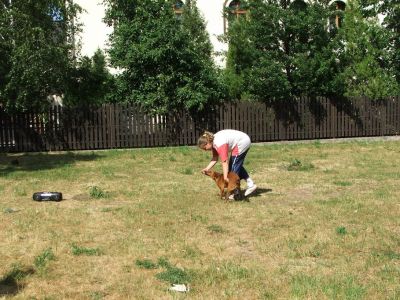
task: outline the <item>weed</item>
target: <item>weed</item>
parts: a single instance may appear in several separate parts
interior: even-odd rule
[[[207,227],[207,229],[213,233],[223,233],[224,231],[224,230],[220,225],[216,225],[214,224]]]
[[[156,278],[160,280],[168,282],[172,284],[186,284],[190,282],[191,276],[184,270],[180,268],[170,266],[163,272],[156,274]]]
[[[308,171],[314,169],[314,165],[310,163],[304,164],[301,161],[297,159],[293,159],[290,163],[288,167],[287,168],[288,171]]]
[[[351,182],[345,181],[334,181],[333,183],[338,186],[344,186],[342,187],[347,186],[351,186],[352,184]]]
[[[232,262],[227,262],[222,266],[221,270],[227,277],[230,281],[233,280],[240,280],[248,278],[250,274],[248,270],[248,269],[245,268],[239,265]]]
[[[109,193],[104,191],[99,187],[95,186],[92,186],[89,190],[89,194],[91,198],[99,199],[102,198],[107,198],[109,197]]]
[[[165,257],[160,257],[158,260],[158,266],[165,268],[170,268],[171,266],[171,265],[168,260],[169,259],[163,258]]]
[[[41,254],[36,257],[35,256],[34,265],[38,268],[44,268],[48,262],[55,259],[55,256],[51,248],[47,248],[49,249],[44,250]]]
[[[108,207],[104,208],[103,209],[102,207],[101,212],[111,212],[115,209]]]
[[[321,149],[321,141],[320,140],[316,140],[313,144],[315,148],[319,149],[320,147]]]
[[[90,298],[94,300],[99,300],[104,298],[105,296],[105,294],[101,292],[97,291],[93,292],[90,293]]]
[[[346,235],[348,233],[345,227],[344,226],[340,226],[336,228],[336,233],[340,235]]]
[[[193,175],[194,173],[193,169],[188,167],[188,168],[183,169],[181,172],[182,174],[187,175]]]
[[[204,216],[198,215],[191,215],[191,220],[205,224],[208,222],[208,218]]]
[[[155,269],[157,268],[157,264],[153,263],[151,260],[147,259],[139,260],[138,258],[135,263],[139,268],[146,269]]]
[[[297,274],[297,275],[293,277],[291,281],[292,295],[296,297],[297,298],[304,298],[306,299],[310,297],[307,297],[308,292],[313,291],[317,288],[318,284],[317,278],[313,277],[303,274]]]
[[[91,248],[81,247],[76,245],[72,245],[71,250],[73,255],[79,256],[80,255],[94,256],[98,256],[102,254],[102,253],[99,248]]]
[[[101,169],[101,173],[107,178],[111,178],[115,176],[114,173],[113,169],[112,171],[110,167],[102,167]]]
[[[192,247],[186,246],[183,251],[183,257],[186,258],[193,259],[198,257],[202,255],[202,252],[196,247]]]
[[[400,260],[400,253],[397,253],[391,250],[387,250],[382,252],[377,252],[373,253],[374,256],[379,258],[380,257],[385,258],[391,260],[396,260],[394,259]]]

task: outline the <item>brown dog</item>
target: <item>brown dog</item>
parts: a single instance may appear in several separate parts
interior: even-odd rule
[[[228,175],[229,182],[228,184],[224,181],[223,174],[209,170],[204,173],[205,175],[209,176],[215,181],[217,185],[220,190],[220,193],[221,199],[225,199],[227,201],[230,194],[234,193],[235,196],[240,193],[240,180],[239,176],[235,173],[233,172],[229,172]]]

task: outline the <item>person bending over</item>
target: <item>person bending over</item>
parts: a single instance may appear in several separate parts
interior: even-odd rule
[[[247,186],[245,193],[245,196],[252,194],[257,188],[253,181],[243,166],[245,158],[252,142],[246,133],[237,130],[229,129],[224,129],[214,134],[210,132],[206,131],[198,138],[198,147],[203,150],[208,151],[212,151],[212,158],[209,164],[200,172],[204,173],[209,170],[215,165],[219,157],[221,160],[222,168],[225,182],[229,182],[228,175],[229,171],[235,172],[240,178],[246,180]],[[230,199],[233,199],[234,195],[230,195]],[[228,162],[229,151],[231,154]]]

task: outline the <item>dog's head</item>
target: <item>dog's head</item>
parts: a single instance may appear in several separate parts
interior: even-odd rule
[[[205,171],[204,174],[210,177],[215,180],[216,179],[220,176],[220,174],[211,170],[207,170],[209,171]]]

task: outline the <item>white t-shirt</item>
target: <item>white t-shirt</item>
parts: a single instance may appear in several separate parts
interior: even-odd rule
[[[213,153],[217,153],[221,160],[224,161],[228,159],[229,151],[231,151],[233,157],[241,154],[246,151],[250,147],[251,143],[249,136],[245,133],[237,130],[226,129],[218,132],[214,134],[213,147]]]

